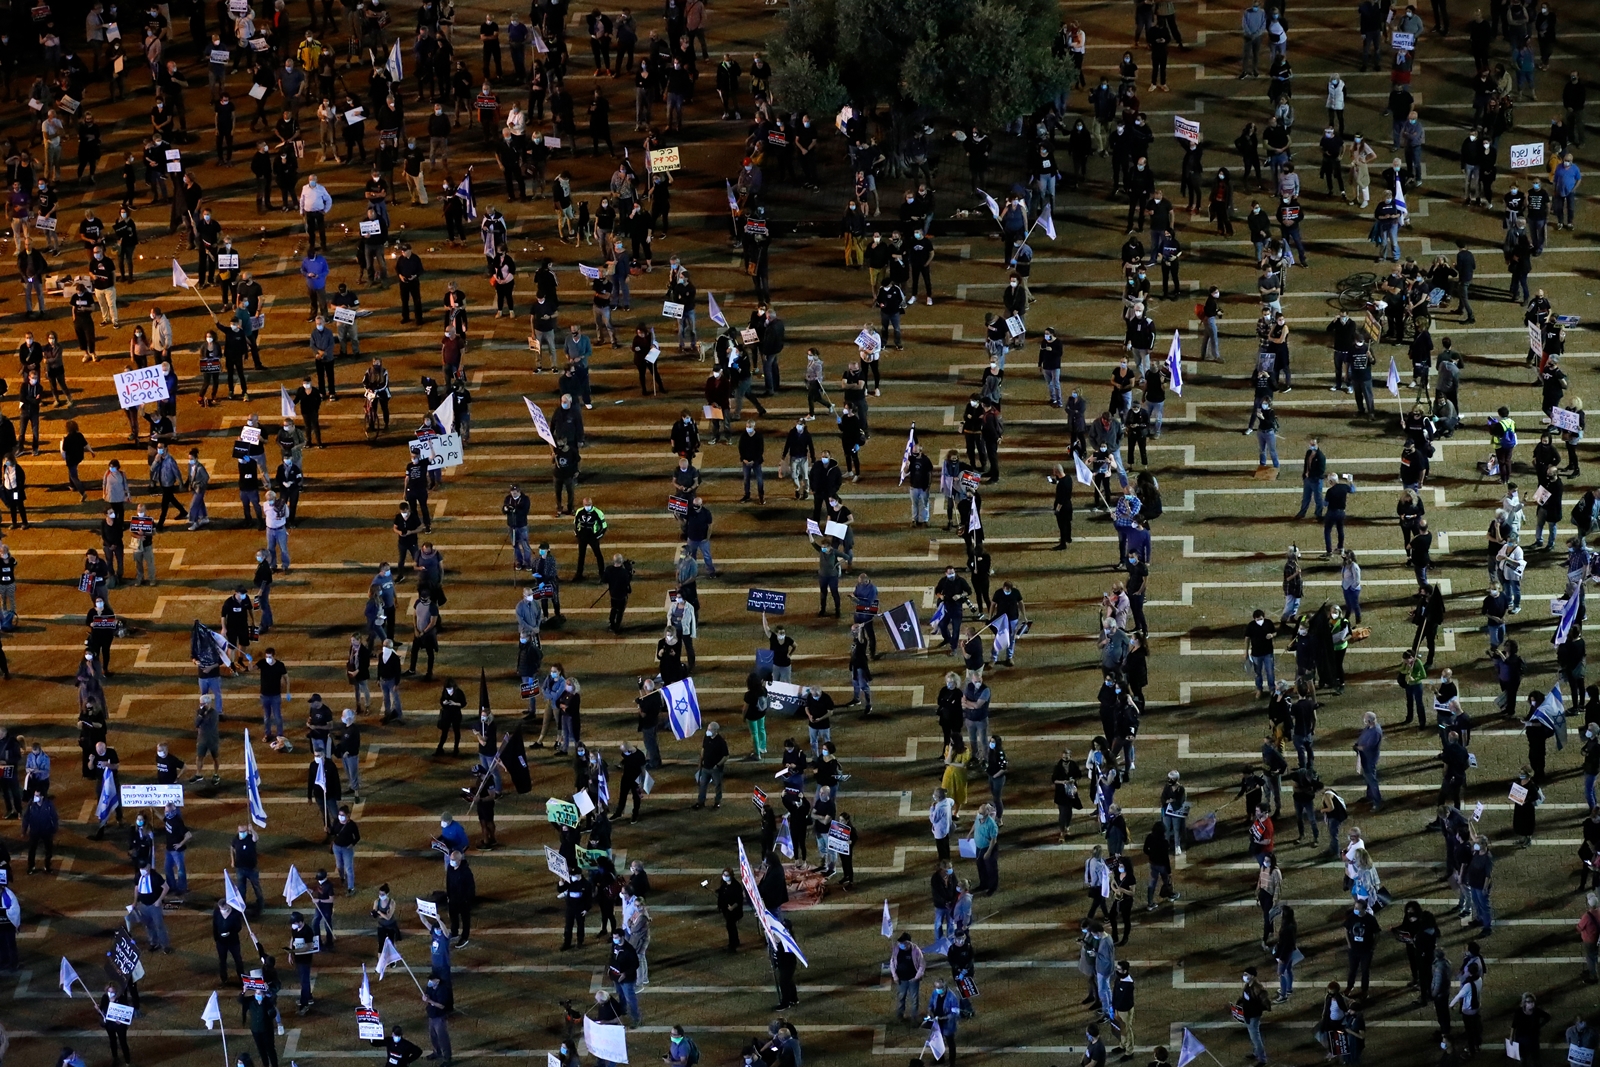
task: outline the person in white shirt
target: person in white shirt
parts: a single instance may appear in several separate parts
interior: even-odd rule
[[[286,575],[290,570],[290,557],[287,528],[290,512],[287,503],[282,501],[277,493],[269,492],[266,497],[266,502],[264,511],[267,537],[268,563],[275,569],[279,569]],[[278,555],[281,550],[282,562],[280,569],[278,561]]]
[[[929,818],[933,837],[941,860],[950,860],[950,837],[953,831],[954,801],[948,797],[943,787],[934,790],[932,803],[929,810]]]
[[[319,184],[317,175],[312,173],[299,193],[299,208],[304,219],[308,241],[307,254],[317,249],[317,242],[320,236],[322,249],[328,249],[325,222],[326,213],[332,209],[332,199],[326,188]]]

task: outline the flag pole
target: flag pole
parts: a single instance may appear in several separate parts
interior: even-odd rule
[[[221,1038],[225,1062],[224,1067],[231,1067],[231,1059],[227,1051],[225,1025],[219,1016],[218,1023],[219,1031]]]
[[[412,978],[420,994],[426,995],[421,986],[414,973],[407,962],[400,956],[400,961]]]
[[[494,759],[481,778],[477,789],[469,801],[469,813],[476,806],[487,783],[492,780],[492,773],[495,765],[501,763],[501,758],[510,739],[509,731],[502,741]]]

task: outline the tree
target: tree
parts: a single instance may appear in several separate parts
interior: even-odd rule
[[[841,96],[861,108],[916,106],[960,123],[992,127],[1004,125],[1048,103],[1070,84],[1070,64],[1051,53],[1060,18],[1050,0],[792,0],[781,35],[771,43],[776,96],[785,108],[823,113],[836,107]]]

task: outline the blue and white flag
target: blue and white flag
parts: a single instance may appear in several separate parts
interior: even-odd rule
[[[686,678],[664,687],[663,697],[666,702],[670,724],[675,737],[679,740],[685,740],[701,728],[701,712],[692,678]]]
[[[734,192],[730,181],[725,183],[726,187],[727,201],[731,212],[737,214],[739,210],[738,200]]]
[[[1207,1053],[1207,1049],[1189,1029],[1183,1028],[1182,1038],[1178,1061],[1178,1067],[1187,1067],[1192,1061]]]
[[[611,795],[609,787],[609,771],[602,766],[596,776],[597,797],[601,805],[609,807],[611,800]]]
[[[358,1001],[363,1008],[371,1010],[374,1003],[370,985],[370,980],[364,960],[362,966],[362,978],[358,993]]]
[[[907,441],[904,449],[900,471],[899,484],[904,484],[909,472],[909,466],[916,440],[916,430],[914,422],[909,429]]]
[[[1179,331],[1175,330],[1167,358],[1167,366],[1171,382],[1171,388],[1174,394],[1181,397],[1183,393],[1182,359],[1181,340]]]
[[[772,915],[764,909],[760,913],[764,921],[764,929],[771,944],[776,948],[784,950],[795,956],[804,965],[809,968],[809,963],[792,934],[779,917]]]
[[[930,620],[930,632],[937,632],[945,619],[947,614],[946,603],[941,600],[936,606]]]
[[[396,39],[391,48],[385,66],[386,70],[395,82],[403,81],[404,75],[400,41]]]
[[[972,502],[967,525],[967,532],[969,533],[981,530],[982,526],[979,502],[975,495]]]
[[[103,823],[108,819],[118,806],[118,790],[113,770],[108,766],[103,771],[101,787],[96,809],[96,819]]]
[[[405,966],[403,958],[389,937],[385,937],[376,968],[381,982],[384,978],[388,968],[397,963]]]
[[[712,292],[708,289],[707,293],[709,308],[709,316],[712,321],[720,326],[727,327],[727,321],[716,300]]]
[[[1551,688],[1544,699],[1531,713],[1530,718],[1541,722],[1550,728],[1554,735],[1558,750],[1564,749],[1567,733],[1567,722],[1564,706],[1564,700],[1559,683]]]
[[[1558,646],[1566,643],[1582,609],[1583,587],[1580,582],[1567,600],[1556,630],[1553,643]]]
[[[473,189],[470,167],[457,187],[455,195],[465,201],[465,217],[470,220],[478,217]]]
[[[1393,199],[1394,205],[1401,213],[1403,223],[1408,213],[1408,207],[1403,190],[1403,184],[1397,174],[1393,194]]]
[[[976,191],[978,191],[982,197],[987,206],[997,223],[1000,219],[1000,210],[999,206],[993,197],[981,189]]]
[[[1002,655],[1011,656],[1012,633],[1009,616],[1002,614],[995,618],[995,636],[992,643],[992,659],[997,662]]]
[[[1051,205],[1047,202],[1044,206],[1042,212],[1038,218],[1037,223],[1045,232],[1052,241],[1056,239],[1056,231],[1054,223]]]
[[[579,262],[578,268],[582,276],[591,280],[598,280],[601,274],[600,269]]]
[[[267,827],[267,814],[261,799],[260,788],[261,781],[259,770],[250,740],[249,730],[245,729],[244,736],[245,777],[250,817],[252,822],[257,826],[263,828]]]
[[[1386,382],[1387,388],[1391,395],[1398,397],[1400,396],[1400,377],[1398,368],[1393,355],[1391,357]]]

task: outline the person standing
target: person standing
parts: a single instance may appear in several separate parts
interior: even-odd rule
[[[1235,1003],[1243,1018],[1251,1044],[1255,1061],[1259,1064],[1268,1064],[1267,1054],[1261,1035],[1261,1021],[1264,1013],[1271,1010],[1266,991],[1257,978],[1257,970],[1254,966],[1245,968],[1242,991]]]
[[[472,909],[475,903],[475,880],[471,869],[464,859],[460,849],[450,852],[446,874],[446,893],[451,926],[450,934],[454,941],[454,948],[465,948],[470,942]]]
[[[447,1017],[450,1010],[447,995],[442,988],[439,976],[430,974],[421,997],[425,1008],[432,1051],[430,1058],[438,1061],[442,1065],[447,1065],[454,1059],[448,1030]]]
[[[1383,732],[1374,712],[1366,712],[1363,717],[1363,726],[1353,747],[1358,756],[1361,771],[1366,783],[1366,797],[1374,813],[1383,805],[1378,776],[1379,755],[1383,738]]]

